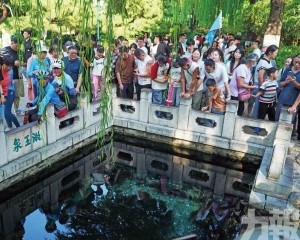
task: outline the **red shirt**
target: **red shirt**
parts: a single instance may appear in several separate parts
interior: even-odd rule
[[[3,79],[4,80],[0,81],[0,85],[2,86],[3,91],[3,95],[6,96],[7,96],[8,92],[8,90],[10,83],[10,72],[3,71],[3,69],[1,69],[2,71]]]

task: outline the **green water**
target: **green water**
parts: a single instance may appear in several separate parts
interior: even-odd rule
[[[178,185],[171,183],[168,179],[163,176],[151,174],[141,180],[136,178],[135,170],[128,167],[121,166],[117,166],[118,172],[117,178],[115,173],[111,174],[109,182],[105,183],[108,191],[105,195],[103,191],[97,193],[97,191],[91,194],[83,202],[83,199],[78,199],[76,214],[70,218],[66,225],[68,230],[61,234],[57,234],[59,239],[122,239],[130,240],[141,239],[171,239],[196,233],[200,239],[204,239],[201,230],[208,228],[207,219],[214,215],[211,213],[206,220],[206,224],[203,225],[195,220],[196,215],[203,205],[210,199],[218,203],[223,199],[213,199],[211,190],[205,189],[189,185]],[[82,187],[79,191],[83,197],[84,189],[89,189],[88,184],[87,187]],[[212,223],[215,228],[218,223]]]

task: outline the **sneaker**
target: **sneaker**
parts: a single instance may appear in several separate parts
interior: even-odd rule
[[[14,128],[6,127],[5,130],[5,132],[12,130]]]
[[[18,115],[24,115],[24,111],[23,113],[22,110],[18,109],[16,111],[15,109],[15,114]]]

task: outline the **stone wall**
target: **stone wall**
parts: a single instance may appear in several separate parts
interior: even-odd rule
[[[113,118],[108,120],[107,127],[114,126],[126,128],[133,132],[137,130],[155,136],[167,137],[175,140],[181,140],[193,143],[198,143],[231,151],[249,154],[259,157],[268,156],[269,165],[263,170],[263,164],[257,176],[259,181],[262,172],[264,178],[279,184],[281,180],[287,165],[286,154],[290,141],[292,130],[291,120],[286,108],[282,109],[279,123],[238,117],[236,113],[238,101],[228,101],[225,115],[221,115],[191,110],[191,99],[182,99],[179,107],[170,107],[151,103],[151,90],[143,90],[140,101],[116,98],[115,88],[112,95],[113,101]],[[41,164],[46,167],[46,160],[54,156],[59,160],[60,155],[66,155],[89,143],[89,139],[95,139],[100,129],[101,103],[89,103],[86,98],[83,98],[78,109],[71,112],[61,120],[54,116],[53,106],[48,106],[45,121],[40,125],[33,123],[26,125],[8,132],[4,132],[4,124],[0,121],[0,150],[1,154],[0,161],[0,190],[12,183],[9,179],[22,179],[23,173],[33,174],[35,167]],[[64,128],[60,127],[61,122],[70,119],[74,118],[74,123]],[[157,118],[156,111],[164,112],[168,117]],[[255,133],[254,128],[260,128],[260,132]],[[259,189],[259,184],[255,187]]]

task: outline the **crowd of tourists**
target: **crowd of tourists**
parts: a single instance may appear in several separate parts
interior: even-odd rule
[[[288,57],[284,66],[276,66],[276,56],[278,52],[278,47],[274,45],[266,46],[260,49],[260,40],[253,40],[250,47],[243,44],[231,34],[216,37],[210,47],[201,34],[187,40],[187,34],[179,34],[175,46],[169,35],[156,35],[152,41],[146,32],[144,36],[137,36],[131,45],[128,40],[122,36],[117,38],[113,46],[113,56],[111,65],[112,71],[111,81],[117,86],[117,96],[125,98],[140,100],[142,88],[152,89],[152,103],[170,106],[179,106],[181,99],[192,98],[192,109],[199,111],[210,112],[216,114],[225,114],[227,101],[232,100],[238,100],[238,106],[237,115],[273,121],[278,121],[282,106],[288,106],[290,112],[296,116],[300,99],[300,54]],[[48,103],[52,103],[58,111],[65,107],[70,111],[76,109],[78,101],[76,96],[84,89],[91,89],[91,101],[99,101],[105,85],[104,79],[107,49],[98,44],[95,36],[79,45],[71,41],[64,42],[61,50],[57,44],[47,47],[43,40],[34,43],[31,38],[32,33],[30,29],[23,29],[23,41],[24,53],[21,57],[18,50],[20,44],[16,38],[12,36],[10,45],[1,49],[0,95],[1,94],[0,118],[5,118],[7,125],[7,130],[20,125],[15,115],[22,114],[23,109],[19,108],[20,97],[27,91],[28,101],[26,107],[31,108],[38,104],[36,119],[41,123],[43,114]],[[156,111],[157,118],[171,118],[164,112]],[[259,135],[260,129],[255,129],[255,133]],[[122,110],[130,112],[130,107]],[[11,111],[14,104],[14,113]],[[24,82],[29,83],[25,87]]]

